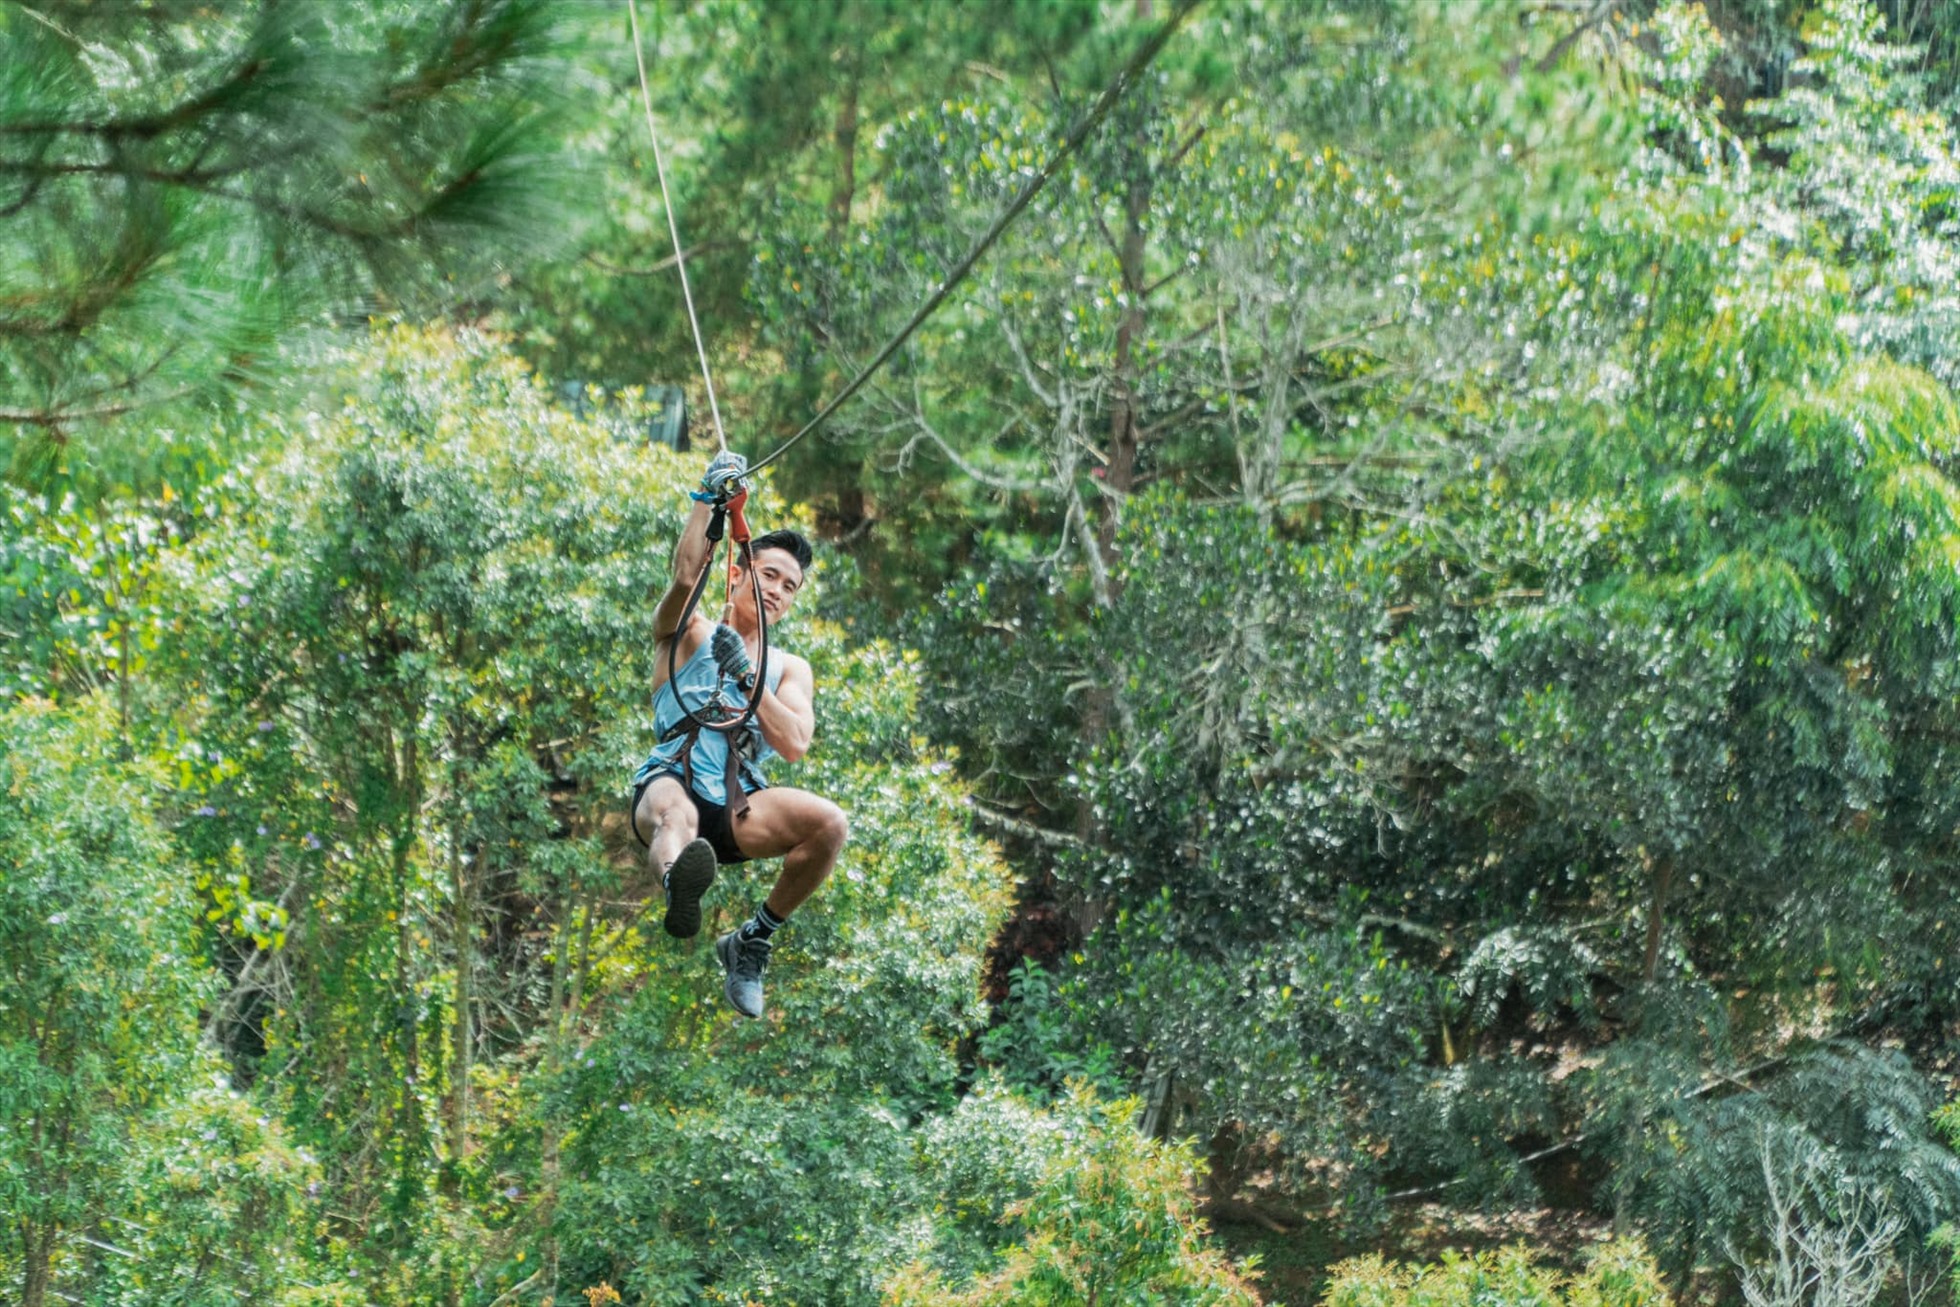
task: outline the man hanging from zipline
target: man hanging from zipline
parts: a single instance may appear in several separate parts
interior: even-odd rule
[[[710,521],[717,522],[747,469],[743,456],[725,450],[710,463],[674,552],[672,579],[654,614],[654,710],[659,743],[634,775],[631,820],[635,835],[649,846],[649,863],[662,877],[667,934],[688,939],[700,930],[702,898],[714,882],[717,866],[782,856],[782,868],[771,892],[744,924],[715,941],[727,999],[740,1015],[754,1019],[763,1013],[762,977],[776,929],[828,878],[848,835],[846,816],[834,802],[802,790],[769,785],[759,768],[773,756],[793,763],[808,751],[814,730],[813,677],[806,659],[769,647],[759,687],[754,679],[768,630],[788,614],[813,559],[810,544],[800,533],[783,529],[755,537],[744,551],[731,549],[726,617],[717,623],[699,610],[699,582],[713,555]],[[712,703],[728,701],[723,682],[732,683],[754,711],[737,730],[709,730],[697,719]]]
[[[750,469],[740,456],[728,453],[655,125],[636,7],[628,7],[644,112],[682,291],[721,455],[710,465],[694,510],[676,548],[674,578],[655,615],[655,710],[660,743],[635,775],[632,821],[666,890],[666,931],[681,938],[699,933],[701,898],[714,880],[716,857],[727,863],[782,855],[784,864],[774,888],[749,922],[716,941],[730,1003],[745,1016],[760,1017],[763,1005],[761,980],[774,930],[826,879],[847,837],[847,820],[835,804],[801,790],[768,787],[757,767],[770,756],[795,761],[807,750],[815,724],[808,662],[767,648],[767,629],[792,603],[811,559],[808,543],[794,532],[777,531],[750,541],[752,562],[731,562],[729,618],[712,624],[697,611],[704,568],[712,556],[710,529],[741,496],[735,489]],[[1174,0],[1171,16],[1140,48],[966,254],[871,361],[794,435],[754,465],[759,472],[820,426],[874,374],[945,299],[1141,76],[1199,0]],[[747,688],[740,715],[707,722],[684,699],[698,693],[708,708],[726,677]],[[760,684],[749,679],[756,660],[764,663]]]

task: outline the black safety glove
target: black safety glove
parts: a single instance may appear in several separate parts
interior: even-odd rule
[[[721,671],[740,685],[745,692],[752,691],[754,684],[754,670],[744,641],[736,631],[725,623],[717,624],[711,638],[711,652]]]

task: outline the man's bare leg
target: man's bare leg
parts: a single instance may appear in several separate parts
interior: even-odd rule
[[[801,790],[773,787],[749,795],[750,814],[735,824],[736,845],[751,858],[783,857],[783,866],[770,896],[747,923],[716,941],[717,954],[726,970],[725,993],[731,1005],[745,1017],[760,1017],[763,1007],[762,976],[774,932],[828,878],[848,837],[848,823],[842,810],[830,801]]]
[[[641,828],[651,830],[648,855],[650,868],[660,876],[666,910],[663,925],[668,934],[681,938],[693,937],[700,928],[700,900],[715,878],[716,859],[712,847],[698,836],[698,814],[678,779],[665,775],[652,782],[642,794],[635,816]]]
[[[781,856],[784,864],[765,905],[775,917],[785,919],[805,902],[826,879],[834,867],[849,834],[848,819],[835,803],[806,791],[785,787],[772,787],[750,795],[750,814],[733,828],[737,844],[747,856],[757,859]]]

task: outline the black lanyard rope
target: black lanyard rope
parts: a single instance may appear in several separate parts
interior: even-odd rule
[[[669,642],[668,683],[690,732],[705,730],[731,736],[743,730],[754,717],[766,688],[769,649],[768,626],[759,577],[750,547],[751,533],[744,511],[748,492],[746,487],[732,496],[714,501],[707,527],[708,553]],[[750,580],[759,636],[759,654],[754,681],[742,712],[731,721],[711,721],[696,715],[684,702],[678,680],[678,648],[708,586],[724,531]]]

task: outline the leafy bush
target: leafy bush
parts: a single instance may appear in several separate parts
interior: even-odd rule
[[[308,1256],[312,1212],[308,1194],[318,1190],[319,1168],[310,1154],[294,1145],[284,1124],[226,1084],[213,1057],[202,1081],[143,1124],[127,1160],[128,1205],[98,1227],[107,1239],[128,1254],[101,1258],[89,1286],[105,1300],[136,1307],[217,1307],[245,1300],[278,1305],[313,1301],[311,1279],[323,1269]]]
[[[0,716],[0,974],[8,977],[0,1007],[0,1206],[10,1213],[0,1247],[19,1275],[22,1301],[45,1302],[56,1261],[69,1255],[68,1238],[125,1202],[126,1161],[147,1117],[170,1103],[196,1070],[197,1013],[212,984],[192,951],[192,899],[155,814],[156,774],[117,761],[110,708],[98,700],[69,713],[24,700]]]
[[[1107,1105],[1080,1093],[1058,1108],[1062,1128],[1048,1137],[1040,1181],[1032,1193],[1005,1210],[1024,1233],[999,1270],[960,1290],[924,1267],[913,1267],[886,1286],[886,1307],[1089,1307],[1103,1302],[1169,1307],[1249,1307],[1259,1300],[1244,1277],[1205,1242],[1206,1226],[1197,1218],[1189,1181],[1194,1161],[1182,1148],[1145,1139],[1135,1131],[1135,1102]]]
[[[983,1060],[1015,1089],[1052,1100],[1071,1082],[1083,1082],[1105,1094],[1120,1091],[1119,1072],[1112,1048],[1101,1041],[1082,1047],[1079,1022],[1071,1020],[1069,1007],[1046,970],[1037,960],[1025,959],[1013,966],[1008,978],[1008,994],[996,1024],[982,1035],[979,1046]]]
[[[228,1087],[218,1061],[199,1049],[200,1015],[216,986],[196,952],[196,906],[187,874],[158,818],[161,778],[156,767],[119,761],[113,704],[96,697],[65,711],[29,699],[0,714],[0,942],[0,967],[9,979],[0,1006],[0,1203],[11,1215],[0,1235],[0,1267],[23,1303],[40,1304],[69,1287],[134,1307],[212,1307],[245,1297],[276,1304],[302,1262],[298,1233],[312,1167],[273,1120]]]
[[[1667,1307],[1671,1301],[1659,1274],[1639,1240],[1612,1242],[1590,1252],[1584,1271],[1570,1276],[1534,1261],[1531,1248],[1521,1244],[1500,1251],[1475,1254],[1446,1252],[1438,1262],[1418,1265],[1394,1263],[1375,1255],[1343,1263],[1335,1268],[1323,1302],[1325,1307],[1481,1307],[1485,1304],[1502,1304],[1506,1307]]]

